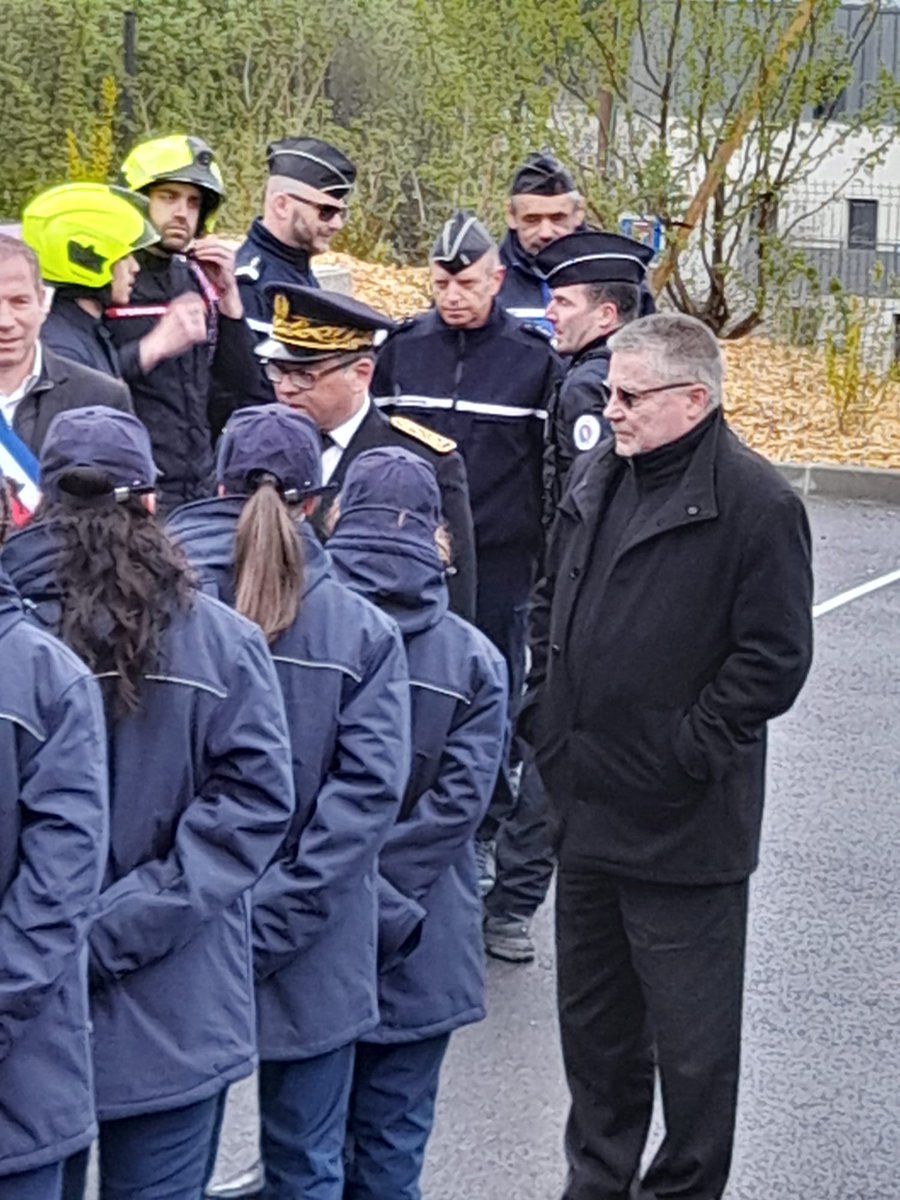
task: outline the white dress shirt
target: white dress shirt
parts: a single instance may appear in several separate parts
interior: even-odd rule
[[[42,368],[42,350],[40,340],[35,343],[35,355],[31,372],[23,379],[16,389],[8,395],[0,392],[0,411],[11,429],[16,410],[21,400],[30,392],[37,382],[40,376]]]
[[[322,454],[322,470],[323,484],[328,484],[344,452],[364,420],[371,406],[371,401],[367,394],[364,405],[349,419],[323,436],[331,439]]]

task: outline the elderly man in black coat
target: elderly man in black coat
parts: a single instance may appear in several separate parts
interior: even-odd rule
[[[698,321],[682,315],[655,315],[635,322],[613,335],[607,414],[615,437],[577,460],[556,520],[534,612],[533,669],[524,713],[554,810],[559,858],[557,909],[558,993],[564,1060],[572,1101],[566,1136],[569,1171],[564,1200],[626,1200],[631,1196],[711,1200],[723,1194],[730,1166],[737,1094],[748,879],[757,863],[763,803],[767,721],[791,707],[807,675],[812,650],[810,536],[803,503],[770,465],[740,442],[722,417],[723,362],[715,337]],[[643,1180],[638,1178],[653,1103],[654,1063],[660,1074],[666,1135]]]

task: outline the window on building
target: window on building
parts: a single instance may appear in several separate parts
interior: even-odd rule
[[[894,365],[900,367],[900,313],[894,313],[893,318],[893,361]]]
[[[850,199],[848,203],[848,247],[854,249],[875,249],[877,244],[878,201],[872,200]]]

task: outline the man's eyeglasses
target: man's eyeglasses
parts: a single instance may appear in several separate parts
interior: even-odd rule
[[[638,391],[626,389],[616,386],[610,388],[610,401],[617,400],[628,410],[632,409],[645,398],[651,395],[680,388],[696,386],[697,381],[687,381],[662,385]]]
[[[313,201],[296,193],[286,192],[289,197],[316,210],[320,220],[324,223],[330,223],[334,218],[339,216],[343,221],[347,218],[350,208],[346,205],[337,205]]]
[[[299,390],[311,390],[319,380],[328,375],[344,368],[351,364],[343,360],[320,371],[313,371],[301,366],[288,365],[274,361],[267,361],[264,365],[264,372],[268,380],[275,384],[287,379]]]

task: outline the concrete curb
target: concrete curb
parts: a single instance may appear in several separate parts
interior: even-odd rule
[[[776,467],[789,482],[804,496],[819,496],[900,506],[900,470],[858,467],[824,463],[774,463]]]

